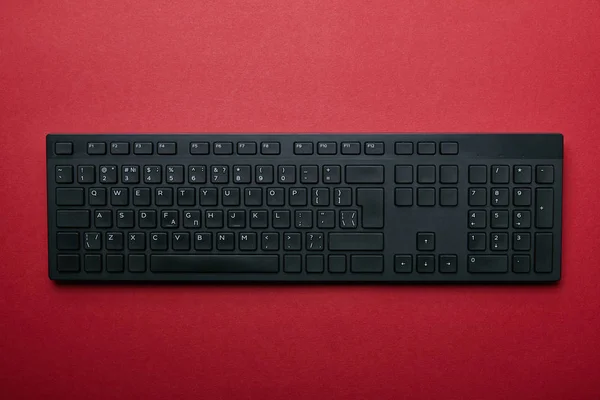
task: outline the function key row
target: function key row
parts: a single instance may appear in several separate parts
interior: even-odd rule
[[[259,153],[263,155],[279,155],[281,151],[281,143],[277,141],[264,141],[259,143],[252,141],[241,141],[236,143],[227,141],[211,143],[205,142],[190,142],[189,147],[189,155],[207,155],[211,153],[211,147],[213,155],[231,155],[235,152],[239,155],[254,155]],[[155,152],[159,155],[176,155],[178,151],[176,142],[158,142],[155,147],[154,142],[134,142],[132,148],[129,142],[87,142],[87,155],[128,155],[132,153],[138,155],[151,155]],[[425,141],[416,143],[404,141],[395,143],[394,154],[399,155],[411,155],[415,153],[422,155],[433,155],[437,153],[444,155],[453,155],[458,154],[458,142],[442,142],[438,144],[434,142]],[[338,155],[338,143],[331,141],[321,141],[317,142],[305,141],[299,141],[293,143],[293,154],[298,155],[311,155],[315,154],[322,155]],[[381,155],[385,154],[385,144],[381,142],[368,142],[351,141],[339,143],[339,152],[344,155]],[[73,142],[56,142],[54,149],[55,155],[73,155]]]

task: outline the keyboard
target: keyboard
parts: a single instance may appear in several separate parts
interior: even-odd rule
[[[47,134],[47,173],[49,278],[61,281],[247,281],[282,282],[557,282],[561,275],[561,225],[563,136],[559,134],[373,134]]]

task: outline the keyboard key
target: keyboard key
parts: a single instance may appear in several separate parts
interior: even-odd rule
[[[213,249],[212,233],[207,232],[209,233],[195,233],[194,236],[194,249],[198,251],[209,251]]]
[[[274,167],[267,165],[258,165],[256,167],[255,178],[255,182],[261,184],[269,184],[273,183],[274,171]]]
[[[56,216],[56,226],[59,228],[88,228],[90,225],[90,210],[58,210]]]
[[[470,211],[469,212],[469,228],[474,229],[482,229],[486,227],[486,213],[485,211],[477,210],[472,210]]]
[[[554,170],[553,166],[549,166],[545,165],[547,166],[537,166],[536,169],[536,182],[540,184],[550,184],[554,182]]]
[[[71,166],[56,166],[55,169],[55,182],[61,184],[66,184],[73,183],[73,167]]]
[[[485,206],[487,201],[487,193],[486,188],[469,188],[469,206]]]
[[[140,175],[139,166],[129,165],[125,166],[122,166],[121,179],[123,183],[128,184],[135,184],[139,183],[140,179]]]
[[[491,168],[491,182],[495,184],[505,184],[509,183],[509,170],[510,172],[509,166],[503,165],[493,165]]]
[[[141,232],[130,232],[128,235],[128,243],[127,248],[130,250],[145,250],[146,246],[145,239],[145,233]]]
[[[531,204],[531,189],[527,188],[515,188],[513,191],[513,205],[521,207],[526,206],[530,206]]]
[[[234,238],[234,234],[230,232],[221,232],[217,234],[217,239],[216,246],[217,250],[224,251],[230,251],[234,250],[235,242]]]
[[[306,272],[309,273],[320,273],[324,272],[324,257],[321,255],[307,255],[306,258]]]
[[[424,184],[431,183],[435,183],[436,175],[435,166],[431,165],[419,165],[417,168],[417,179],[418,183]]]
[[[383,257],[379,255],[351,255],[351,266],[350,270],[354,273],[383,273]]]
[[[285,233],[284,236],[284,250],[289,251],[298,251],[302,249],[302,237],[300,233]]]
[[[536,219],[536,228],[553,228],[553,212],[554,214],[553,205],[553,189],[547,188],[537,188],[536,191],[536,211],[535,215]]]
[[[128,270],[131,272],[138,273],[145,272],[146,270],[146,258],[144,254],[130,254],[128,257]]]
[[[302,257],[299,255],[285,255],[284,258],[284,272],[289,273],[300,273],[302,269]]]
[[[395,154],[398,155],[412,155],[413,153],[413,143],[411,142],[396,142],[395,145]]]
[[[102,206],[106,205],[106,188],[95,188],[93,187],[88,189],[88,204],[91,206]],[[135,203],[135,197],[134,200],[134,205],[142,205]]]
[[[413,165],[395,165],[395,183],[402,184],[409,184],[413,183]]]
[[[262,204],[262,189],[260,188],[246,188],[244,194],[244,205],[247,206],[261,206]]]
[[[329,255],[328,260],[328,271],[331,273],[345,273],[346,271],[346,256],[344,255]]]
[[[452,165],[441,165],[440,168],[440,182],[444,184],[454,184],[458,183],[458,166]]]
[[[188,183],[193,184],[202,184],[206,183],[206,166],[202,165],[190,165],[188,168]]]
[[[110,153],[114,155],[126,155],[130,153],[129,144],[128,142],[112,142],[110,148]]]
[[[90,155],[102,155],[106,154],[106,143],[102,142],[91,142],[87,143],[87,154]]]
[[[162,171],[161,173],[162,167],[160,166],[150,166],[146,165],[148,166],[144,166],[144,182],[147,183],[153,184],[157,184],[161,183],[162,179]]]
[[[337,165],[324,165],[323,168],[323,183],[332,184],[337,184],[341,182],[341,166]]]
[[[216,188],[201,188],[199,191],[199,201],[200,205],[205,206],[216,206],[218,203],[218,193]]]
[[[469,183],[476,184],[483,184],[487,183],[487,167],[482,165],[471,165],[473,166],[469,166]]]
[[[108,184],[117,183],[117,167],[113,165],[101,165],[100,168],[100,172],[99,179],[100,183],[104,184]]]
[[[384,228],[384,212],[385,208],[384,199],[384,190],[380,188],[358,188],[356,191],[356,203],[362,210],[362,228]]]
[[[505,255],[468,255],[468,272],[473,273],[504,273],[508,272],[508,257]]]
[[[57,270],[60,272],[80,272],[80,256],[75,254],[59,254],[57,257]]]
[[[513,211],[513,224],[514,228],[521,229],[529,229],[531,226],[531,215],[530,211],[526,210],[517,210]]]
[[[73,154],[73,143],[71,142],[57,142],[56,144],[55,142],[54,153],[57,155],[69,155]]]
[[[412,271],[412,256],[410,255],[395,255],[394,260],[394,271],[397,273],[411,273]]]
[[[490,246],[490,250],[495,251],[507,251],[508,249],[508,233],[491,233],[490,236],[491,243]]]
[[[439,272],[442,273],[456,273],[457,271],[457,256],[455,255],[440,255],[439,260]]]
[[[168,244],[167,234],[164,232],[154,232],[150,234],[150,246],[151,250],[162,251],[167,250]]]
[[[413,189],[411,188],[396,188],[395,191],[395,205],[398,206],[405,207],[414,205],[413,204]]]
[[[431,155],[435,154],[436,150],[436,146],[434,142],[419,142],[417,145],[417,153],[421,155]]]
[[[56,188],[56,205],[61,206],[80,206],[84,205],[84,188]]]
[[[416,260],[416,271],[419,273],[433,273],[435,270],[435,256],[431,255],[417,255]]]
[[[359,155],[361,151],[361,147],[359,142],[342,142],[341,147],[341,153],[344,155]]]
[[[337,152],[337,144],[334,142],[319,142],[317,146],[317,153],[320,155],[335,155]]]
[[[184,182],[184,167],[181,165],[167,165],[166,170],[165,182],[171,184],[179,184]]]
[[[175,251],[188,251],[190,248],[190,237],[188,232],[172,232],[172,249]]]
[[[417,191],[417,206],[433,207],[435,204],[435,189],[433,188],[418,188]]]
[[[308,166],[302,165],[300,168],[300,182],[305,184],[310,183],[318,183],[319,179],[319,177],[318,166]]]
[[[108,254],[106,257],[106,271],[110,273],[116,273],[123,272],[124,270],[124,256],[119,254]]]
[[[84,260],[84,268],[86,272],[101,272],[102,270],[102,256],[99,254],[86,254]]]
[[[509,202],[509,192],[508,188],[492,188],[491,191],[491,204],[492,206],[501,207],[508,206]]]
[[[79,233],[75,232],[58,232],[56,236],[56,248],[59,250],[79,250]]]
[[[249,183],[251,182],[251,166],[247,165],[236,165],[233,169],[233,182],[238,184]]]
[[[189,151],[191,155],[205,155],[209,154],[210,149],[209,144],[208,142],[191,142]]]
[[[379,251],[383,250],[383,234],[379,233],[329,233],[329,250],[336,251]]]
[[[380,184],[384,182],[384,167],[380,165],[349,165],[351,166],[346,166],[345,171],[346,183],[355,184],[367,183]]]
[[[367,155],[382,155],[385,153],[385,149],[384,144],[383,142],[366,142],[365,144],[364,153]]]
[[[313,143],[309,142],[298,142],[294,143],[294,154],[299,155],[312,155],[313,153]]]
[[[454,188],[442,188],[441,187],[439,197],[440,195],[440,205],[445,207],[448,206],[457,206],[458,204],[458,190]]]
[[[306,236],[306,250],[311,251],[320,251],[324,249],[324,237],[322,233],[307,233]]]
[[[512,264],[513,272],[518,273],[529,273],[530,271],[530,256],[528,255],[513,255],[512,262]]]
[[[133,150],[134,154],[139,155],[149,155],[153,154],[153,143],[149,142],[136,142],[135,141]]]
[[[296,167],[292,165],[284,165],[282,166],[278,166],[278,177],[277,182],[283,184],[292,184],[296,183]]]
[[[276,155],[280,154],[280,143],[276,142],[262,142],[261,145],[261,154],[266,155]]]
[[[498,211],[491,211],[490,214],[490,226],[497,229],[499,228],[503,228],[505,229],[509,227],[509,215],[507,210],[500,210]]]
[[[531,183],[532,179],[532,171],[531,166],[525,165],[515,165],[513,173],[513,179],[514,183],[519,184],[527,184]]]
[[[355,210],[343,210],[338,214],[340,214],[339,223],[339,227],[343,229],[356,229],[358,226],[358,212]]]
[[[279,233],[273,232],[264,232],[266,233],[262,233],[261,240],[261,249],[264,251],[275,251],[279,250]]]
[[[237,147],[237,154],[242,155],[253,155],[257,154],[257,146],[256,142],[238,142]]]
[[[440,145],[440,154],[445,155],[454,155],[458,154],[458,143],[456,142],[441,142]]]
[[[528,233],[513,233],[513,250],[518,251],[529,251],[531,248],[531,243],[530,234]]]
[[[279,255],[186,255],[182,254],[174,255],[150,255],[150,271],[158,273],[266,273],[277,273],[279,269]]]
[[[435,250],[435,234],[433,233],[417,233],[417,250],[420,251],[431,251]]]
[[[257,248],[257,234],[254,232],[244,232],[239,234],[239,249],[242,251],[255,251]]]
[[[211,166],[211,183],[228,183],[229,181],[229,166],[225,165],[219,165],[217,166]]]
[[[484,233],[469,233],[468,236],[468,250],[471,251],[485,251],[486,249],[486,234]]]
[[[175,142],[159,142],[157,148],[157,154],[162,155],[175,155],[177,152],[177,146]]]

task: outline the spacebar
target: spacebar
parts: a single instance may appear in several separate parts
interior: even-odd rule
[[[277,273],[279,269],[279,256],[275,255],[152,255],[150,258],[150,271],[160,273]]]

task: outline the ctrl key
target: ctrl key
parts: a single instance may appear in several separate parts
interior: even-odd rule
[[[471,273],[504,273],[508,272],[508,256],[492,255],[468,255],[468,271]]]
[[[76,254],[59,254],[57,257],[57,270],[60,272],[80,272],[80,256]]]

